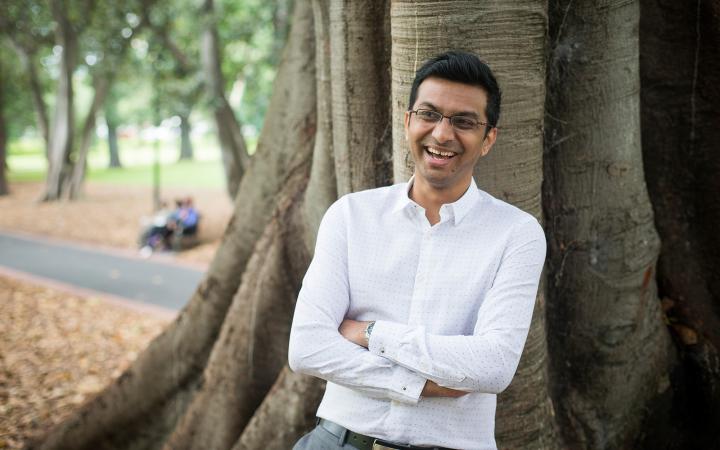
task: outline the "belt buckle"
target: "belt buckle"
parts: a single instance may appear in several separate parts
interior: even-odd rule
[[[403,447],[397,446],[397,444],[395,444],[378,439],[374,439],[373,443],[372,444],[372,450],[393,450],[402,449],[406,447]]]

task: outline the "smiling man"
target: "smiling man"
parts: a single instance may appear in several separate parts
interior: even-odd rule
[[[544,232],[534,217],[478,189],[472,174],[478,160],[489,153],[496,139],[500,107],[500,90],[490,68],[469,52],[446,52],[426,62],[416,73],[405,118],[405,133],[415,165],[414,175],[407,183],[345,195],[329,208],[320,226],[314,257],[300,291],[290,337],[289,358],[291,369],[328,380],[326,391],[317,413],[319,425],[296,444],[295,449],[357,449],[408,448],[495,449],[494,429],[496,394],[508,387],[517,367],[527,335],[546,250]]]

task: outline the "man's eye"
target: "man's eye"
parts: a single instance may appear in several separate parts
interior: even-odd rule
[[[476,127],[477,123],[475,120],[469,117],[459,116],[455,116],[452,121],[454,126],[460,129],[468,130]]]
[[[417,112],[417,116],[422,119],[424,120],[433,121],[437,121],[437,118],[438,114],[433,111],[427,110],[418,110]]]

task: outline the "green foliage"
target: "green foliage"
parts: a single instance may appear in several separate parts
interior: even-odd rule
[[[58,0],[78,37],[78,68],[75,74],[76,130],[80,129],[93,96],[93,79],[112,75],[114,83],[106,101],[118,124],[149,124],[171,116],[192,113],[192,121],[209,117],[209,106],[205,102],[201,65],[200,42],[203,24],[199,19],[202,0],[131,0],[120,2],[101,2],[89,0]],[[216,0],[217,29],[220,39],[226,92],[241,122],[249,129],[260,130],[271,93],[273,79],[286,32],[289,0]],[[37,122],[27,79],[16,46],[22,46],[38,69],[48,116],[52,120],[55,86],[61,49],[54,42],[55,25],[50,1],[26,0],[4,0],[0,19],[0,56],[3,62],[3,80],[6,98],[5,108],[11,143],[11,153],[17,156],[25,152],[21,138],[38,135],[26,131]],[[251,132],[246,137],[251,149],[256,138]],[[177,50],[171,52],[168,42]]]
[[[2,99],[3,103],[0,107],[3,111],[3,115],[7,122],[7,126],[8,140],[16,139],[23,135],[27,129],[33,127],[36,122],[32,103],[27,91],[25,76],[21,66],[17,62],[17,57],[7,44],[0,43],[0,81],[3,85],[3,95]]]
[[[217,24],[220,40],[224,44],[223,69],[228,92],[236,81],[244,82],[244,92],[239,109],[239,118],[243,124],[253,125],[259,130],[262,126],[265,113],[268,105],[279,56],[275,48],[275,33],[273,21],[277,1],[248,0],[240,1],[227,0],[218,3],[216,13],[219,20]]]

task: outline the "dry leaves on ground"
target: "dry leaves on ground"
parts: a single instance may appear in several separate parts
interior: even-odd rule
[[[168,321],[107,303],[100,298],[84,298],[0,276],[0,448],[20,448],[26,440],[60,421],[79,405],[120,374],[161,330]],[[141,218],[151,213],[151,193],[148,187],[128,187],[88,182],[85,197],[75,202],[41,203],[37,201],[43,189],[42,183],[12,183],[10,196],[0,197],[0,230],[27,233],[83,243],[136,251]],[[224,191],[175,189],[164,191],[166,200],[191,195],[202,216],[199,237],[201,245],[175,256],[179,259],[202,265],[211,261],[232,212],[232,204]]]
[[[110,304],[96,298],[82,298],[0,276],[0,448],[19,449],[25,441],[57,423],[122,372],[160,331],[168,321]]]

